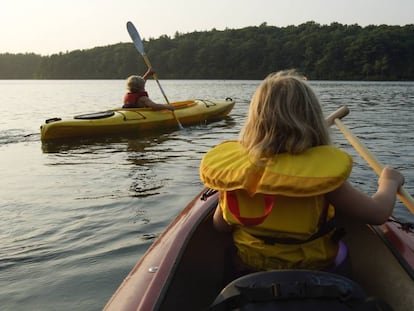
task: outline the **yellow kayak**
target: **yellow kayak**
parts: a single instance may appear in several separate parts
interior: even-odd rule
[[[155,129],[161,129],[178,127],[179,125],[172,112],[168,110],[155,111],[149,108],[116,108],[111,110],[75,116],[73,119],[62,120],[61,118],[52,118],[47,120],[40,127],[42,141],[46,140],[78,137],[84,137],[139,132]],[[235,101],[227,97],[225,100],[201,100],[197,99],[171,103],[175,108],[174,112],[177,118],[182,125],[196,124],[208,121],[212,121],[221,119],[230,113],[234,106]]]

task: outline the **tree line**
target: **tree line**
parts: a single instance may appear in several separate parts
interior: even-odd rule
[[[414,24],[402,26],[374,25],[363,27],[356,24],[346,25],[335,23],[324,25],[313,22],[308,22],[297,26],[278,27],[265,24],[243,28],[184,33],[175,33],[174,38],[166,35],[144,41],[145,50],[159,76],[165,79],[261,79],[271,72],[282,69],[295,68],[313,80],[414,80]],[[142,58],[132,43],[120,43],[112,45],[43,56],[32,53],[20,54],[0,53],[0,79],[123,79],[132,74],[142,74],[146,69]]]

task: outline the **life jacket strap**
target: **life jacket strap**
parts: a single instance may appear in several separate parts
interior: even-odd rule
[[[287,244],[292,245],[303,244],[317,239],[335,230],[331,238],[336,242],[342,239],[345,234],[345,230],[342,228],[337,228],[336,225],[335,218],[332,218],[325,223],[322,227],[320,227],[318,231],[306,239],[284,238],[273,237],[269,236],[253,235],[254,237],[264,241],[264,243],[269,245],[278,244]]]

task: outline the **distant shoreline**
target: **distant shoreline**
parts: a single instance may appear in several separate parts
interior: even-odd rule
[[[311,21],[297,26],[279,27],[269,26],[265,23],[259,26],[236,29],[217,30],[179,34],[172,38],[165,36],[144,41],[146,52],[161,79],[256,80],[262,80],[268,73],[283,69],[296,68],[311,80],[336,81],[414,81],[414,59],[411,54],[414,49],[414,25],[396,26],[379,25],[362,27],[357,25],[344,25],[337,23],[321,25]],[[132,74],[142,74],[147,68],[132,43],[119,43],[113,45],[44,56],[31,53],[21,54],[0,53],[0,79],[124,79]]]

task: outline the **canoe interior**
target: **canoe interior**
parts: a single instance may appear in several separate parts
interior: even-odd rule
[[[158,239],[132,271],[106,306],[106,310],[173,310],[203,310],[209,306],[224,286],[225,264],[228,252],[232,242],[230,235],[216,232],[212,225],[212,215],[217,202],[216,195],[204,201],[198,197],[184,209],[180,215]],[[386,227],[375,228],[366,225],[345,220],[343,224],[347,232],[345,239],[349,249],[353,272],[352,279],[361,285],[368,295],[378,297],[386,301],[396,311],[414,311],[414,296],[413,267],[401,256],[395,256],[400,253],[395,247],[393,243],[383,243],[386,238]],[[147,269],[153,264],[159,267],[158,271],[150,276]],[[405,237],[413,243],[414,241],[413,233],[406,232]],[[414,251],[411,243],[410,255]]]
[[[350,252],[353,273],[352,278],[356,281],[366,290],[369,295],[381,298],[391,305],[394,311],[403,311],[414,310],[414,273],[413,268],[405,259],[400,256],[395,244],[388,243],[384,243],[385,236],[383,230],[387,230],[388,226],[383,226],[383,228],[358,224],[348,221],[345,225],[347,232],[345,239]],[[411,241],[411,257],[413,252],[413,233],[406,232],[407,236]],[[401,239],[398,243],[404,243]]]
[[[219,233],[212,228],[212,212],[203,221],[194,233],[193,237],[189,242],[187,249],[185,250],[176,270],[175,276],[171,278],[171,283],[162,300],[159,310],[171,310],[171,305],[178,310],[202,310],[209,306],[225,285],[225,265],[227,252],[232,242],[231,235]]]

